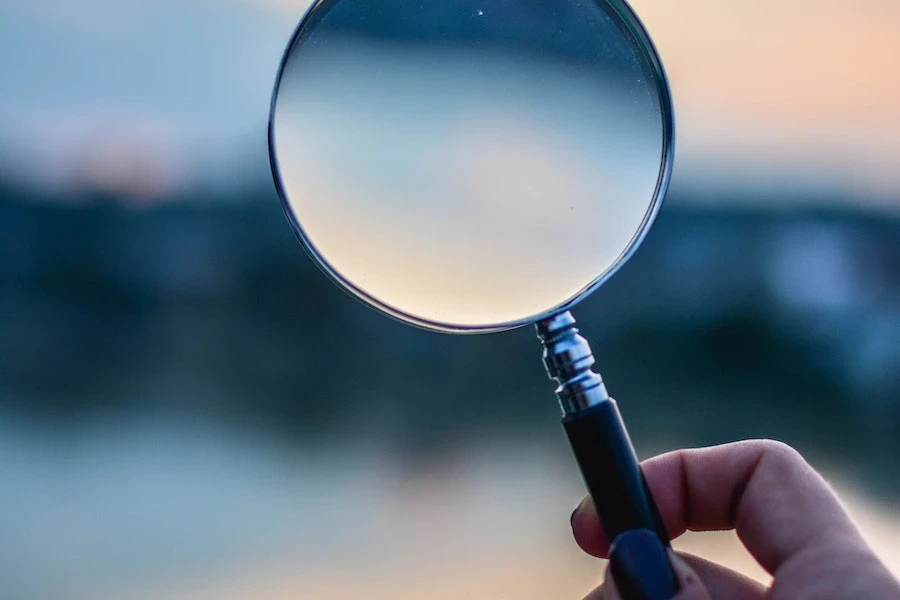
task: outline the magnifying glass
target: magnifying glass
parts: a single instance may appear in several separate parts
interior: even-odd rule
[[[564,426],[609,540],[630,529],[647,528],[668,543],[622,420],[599,375],[591,370],[595,358],[568,310],[607,280],[631,256],[651,226],[665,195],[673,158],[673,116],[669,89],[661,63],[645,28],[623,0],[318,0],[303,17],[283,57],[272,102],[269,129],[271,164],[286,214],[312,258],[339,286],[380,311],[419,327],[451,333],[484,333],[536,324],[548,374],[557,381]]]

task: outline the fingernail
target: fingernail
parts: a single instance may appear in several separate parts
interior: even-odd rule
[[[574,522],[586,500],[587,499],[582,499],[575,508],[572,512],[570,516],[570,525],[574,533]]]
[[[619,591],[624,600],[670,600],[678,593],[678,584],[669,561],[664,547],[653,531],[645,529],[637,529],[624,532],[616,537],[611,547],[610,560],[610,570]]]

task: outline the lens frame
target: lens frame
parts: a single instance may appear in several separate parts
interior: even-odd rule
[[[364,303],[399,321],[432,331],[460,334],[490,333],[509,330],[531,324],[570,309],[601,286],[629,260],[648,233],[664,201],[670,180],[674,157],[675,141],[674,111],[669,83],[661,60],[651,38],[634,11],[624,0],[593,0],[636,41],[635,47],[642,55],[642,65],[649,67],[650,74],[655,82],[661,112],[663,141],[660,159],[660,170],[651,203],[638,229],[625,248],[608,268],[571,297],[545,311],[518,320],[488,325],[464,325],[435,321],[412,315],[373,296],[346,278],[326,260],[309,238],[290,205],[281,175],[281,169],[276,150],[275,113],[280,86],[290,54],[308,27],[312,27],[325,16],[330,8],[341,0],[317,0],[307,11],[294,31],[280,62],[270,105],[268,128],[268,145],[271,171],[284,212],[293,230],[316,265],[341,288]]]

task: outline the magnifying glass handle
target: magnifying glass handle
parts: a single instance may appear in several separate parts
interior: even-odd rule
[[[607,537],[611,541],[625,531],[642,528],[655,532],[664,545],[669,546],[668,537],[654,501],[642,473],[633,447],[615,401],[608,394],[601,377],[590,369],[595,361],[587,340],[580,335],[571,314],[564,312],[536,324],[538,336],[544,348],[543,361],[550,377],[558,382],[557,394],[563,413],[563,425]]]
[[[632,529],[643,528],[655,532],[665,546],[669,545],[668,537],[654,501],[641,472],[640,467],[615,401],[610,399],[596,406],[565,417],[563,424],[584,479],[595,505],[606,535],[611,542],[621,533]]]

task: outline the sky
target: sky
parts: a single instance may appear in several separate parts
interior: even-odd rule
[[[0,5],[0,159],[0,173],[53,189],[103,185],[151,195],[200,184],[223,187],[265,175],[265,128],[272,84],[282,51],[307,4],[307,0],[1,0]],[[873,209],[900,212],[900,111],[896,107],[900,87],[900,4],[893,0],[860,0],[851,6],[834,0],[760,0],[752,3],[729,0],[634,0],[633,5],[657,44],[671,80],[677,117],[676,184],[742,187],[757,191],[790,188],[840,193]]]
[[[632,3],[653,35],[672,82],[678,120],[679,148],[684,168],[700,181],[717,177],[709,172],[720,169],[728,177],[735,172],[750,185],[762,185],[760,178],[809,186],[850,188],[894,209],[900,185],[900,116],[896,101],[900,94],[900,80],[894,74],[900,72],[900,4],[892,0],[862,0],[851,5],[833,0],[810,0],[737,2],[733,0],[636,0]]]

